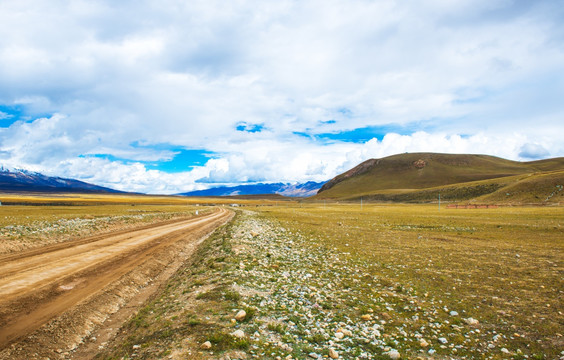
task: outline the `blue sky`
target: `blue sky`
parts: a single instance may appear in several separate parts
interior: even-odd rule
[[[327,180],[367,159],[415,151],[488,154],[523,161],[564,155],[564,8],[561,1],[469,0],[410,2],[395,0],[284,0],[273,2],[256,1],[174,0],[126,2],[9,0],[0,2],[0,164],[86,181],[123,190],[152,193],[177,193],[211,186],[255,182],[298,182]]]

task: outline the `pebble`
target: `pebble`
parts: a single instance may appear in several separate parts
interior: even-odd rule
[[[449,315],[452,316],[457,316],[460,314],[456,311],[450,311]]]
[[[361,319],[365,321],[368,321],[372,319],[372,316],[369,314],[365,314],[361,316]]]
[[[391,359],[400,359],[400,353],[396,350],[390,350],[390,351],[386,353]]]
[[[231,335],[238,338],[242,338],[245,337],[245,334],[242,329],[241,331],[240,329],[235,331],[231,334]]]
[[[238,321],[243,321],[245,318],[247,314],[246,313],[244,310],[240,310],[239,313],[238,311],[234,318]]]
[[[474,326],[475,326],[479,324],[479,321],[478,320],[471,317],[468,318],[463,320],[469,325]]]
[[[421,339],[420,342],[419,341],[421,347],[425,347],[429,346],[429,344],[425,339]]]
[[[210,341],[207,341],[202,344],[201,345],[201,349],[202,349],[206,350],[211,349],[212,345]]]
[[[310,358],[317,359],[319,358],[319,355],[315,353],[309,353],[308,355]]]
[[[329,348],[329,357],[333,359],[338,359],[339,357],[339,356],[338,352],[331,348],[330,350]]]
[[[448,342],[446,338],[442,337],[437,339],[439,340],[438,341],[443,344],[447,344]]]

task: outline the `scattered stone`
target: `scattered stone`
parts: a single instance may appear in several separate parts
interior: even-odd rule
[[[317,359],[319,358],[319,355],[315,353],[309,353],[308,355],[310,358]]]
[[[474,326],[475,326],[479,324],[479,321],[478,320],[471,317],[468,318],[463,320],[469,325]]]
[[[365,314],[361,316],[361,319],[365,321],[368,321],[372,319],[372,315],[368,314]]]
[[[456,311],[450,311],[449,315],[452,316],[457,316],[460,314]]]
[[[242,338],[245,337],[245,334],[242,329],[241,331],[240,329],[235,331],[231,334],[231,335],[238,338]]]
[[[243,321],[245,318],[247,314],[246,313],[244,310],[240,310],[239,313],[238,311],[234,318],[238,321]]]
[[[341,332],[337,332],[335,335],[336,338],[339,339],[343,339],[345,335]]]
[[[396,350],[393,349],[386,353],[391,359],[400,359],[400,353]]]
[[[201,349],[202,349],[206,350],[211,349],[212,345],[210,341],[207,341],[200,345]]]
[[[331,348],[330,350],[329,348],[329,357],[333,359],[338,359],[339,357],[339,356],[338,352]]]
[[[505,348],[503,348],[502,347],[501,352],[505,354],[510,354],[509,350]]]
[[[424,348],[430,345],[429,344],[425,339],[420,339],[419,343],[421,347],[425,347]]]
[[[448,340],[446,338],[442,337],[437,339],[439,340],[438,341],[443,344],[447,344],[448,342]]]
[[[141,345],[136,344],[135,346],[134,344],[132,348],[135,350],[142,348],[141,347]]]

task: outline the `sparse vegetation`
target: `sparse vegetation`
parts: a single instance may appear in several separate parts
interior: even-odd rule
[[[245,358],[277,359],[291,356],[295,359],[329,355],[332,350],[342,359],[388,359],[397,351],[404,358],[555,359],[564,351],[562,303],[564,263],[564,207],[502,207],[495,209],[439,209],[436,205],[381,205],[299,204],[287,202],[280,206],[252,207],[253,212],[242,210],[231,223],[221,228],[201,244],[195,256],[169,281],[160,294],[147,304],[121,329],[119,337],[98,355],[97,359],[160,358],[184,359]],[[43,210],[30,207],[4,207],[17,210],[3,216],[14,216],[23,228],[36,229],[62,221],[133,218],[136,224],[153,217],[160,219],[193,212],[196,207],[173,205],[55,207],[56,214],[47,216]],[[240,310],[245,310],[245,317],[234,320]],[[201,347],[208,341],[211,347]]]
[[[195,261],[172,280],[166,292],[152,304],[152,312],[143,311],[146,321],[129,324],[125,331],[142,347],[134,349],[129,345],[119,345],[102,357],[131,356],[146,358],[153,348],[164,345],[139,336],[149,331],[141,325],[150,322],[153,333],[165,326],[176,329],[166,342],[174,357],[217,358],[245,353],[248,358],[275,359],[290,356],[296,359],[328,355],[330,350],[337,352],[342,359],[387,359],[396,350],[403,358],[428,357],[470,359],[479,358],[494,359],[557,358],[564,349],[562,337],[564,330],[561,311],[563,254],[562,228],[564,212],[563,208],[520,208],[453,210],[439,210],[430,206],[365,206],[361,212],[358,206],[303,206],[299,207],[266,207],[258,214],[244,213],[206,242]],[[167,325],[156,314],[170,318],[187,311],[203,322],[184,328],[180,316]],[[228,288],[241,296],[235,300],[220,296],[205,300],[197,294],[226,294]],[[233,316],[243,308],[249,315],[242,321],[234,321]],[[215,258],[227,265],[220,269],[206,265]],[[208,351],[199,348],[206,340],[213,345]],[[236,330],[242,330],[243,337],[234,336]]]

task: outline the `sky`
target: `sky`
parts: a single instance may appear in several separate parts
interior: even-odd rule
[[[564,156],[564,8],[562,1],[496,0],[283,0],[275,1],[213,0],[105,1],[59,0],[0,0],[0,165],[86,181],[120,190],[157,194],[172,194],[219,185],[261,182],[286,182],[325,181],[365,160],[406,152],[432,152],[486,154],[522,161]]]

